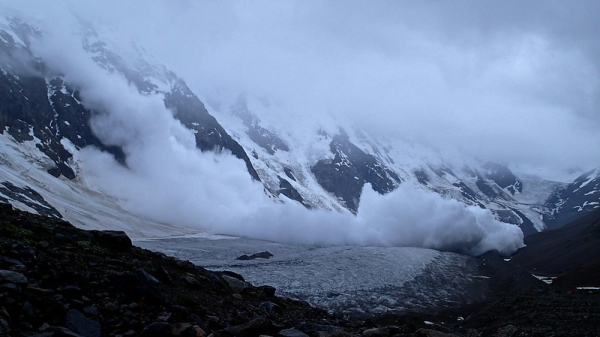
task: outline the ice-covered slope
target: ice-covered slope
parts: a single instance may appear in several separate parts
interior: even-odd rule
[[[88,229],[111,229],[124,230],[134,238],[157,237],[192,234],[196,231],[159,223],[146,219],[142,215],[129,213],[121,207],[122,200],[113,199],[99,192],[94,186],[90,186],[83,178],[77,178],[70,180],[63,177],[55,177],[47,173],[47,168],[52,166],[53,162],[35,146],[41,142],[36,137],[33,141],[17,142],[10,135],[0,134],[0,185],[0,201],[10,203],[20,209],[34,213],[62,218],[81,228]],[[71,163],[75,166],[78,157],[75,151],[75,157]],[[66,146],[73,149],[72,144]]]

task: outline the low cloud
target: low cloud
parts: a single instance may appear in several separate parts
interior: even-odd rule
[[[477,255],[492,249],[508,254],[522,246],[523,234],[517,226],[497,222],[489,211],[467,206],[407,183],[383,197],[365,185],[358,216],[321,210],[308,210],[293,201],[275,202],[266,196],[260,183],[251,180],[242,161],[227,153],[200,152],[195,146],[193,134],[181,125],[164,106],[161,96],[144,96],[120,77],[96,71],[93,64],[91,70],[78,69],[77,75],[71,79],[85,88],[80,92],[84,103],[103,113],[92,119],[91,123],[97,135],[108,144],[121,146],[127,155],[127,167],[121,166],[109,155],[92,148],[83,150],[79,155],[84,183],[124,201],[124,209],[156,221],[221,234],[237,235],[281,242],[328,245],[409,246],[455,251]]]
[[[117,165],[111,157],[89,148],[80,153],[85,181],[125,201],[125,208],[155,220],[218,233],[297,243],[414,246],[467,252],[475,255],[492,248],[509,253],[522,245],[522,234],[516,226],[499,223],[488,211],[470,207],[407,184],[382,197],[366,186],[357,216],[305,209],[293,201],[273,202],[263,192],[263,186],[250,180],[242,162],[227,154],[202,153],[196,149],[193,134],[172,117],[159,96],[143,96],[118,75],[106,75],[80,49],[73,14],[96,25],[101,35],[138,43],[182,76],[205,102],[217,102],[210,107],[218,119],[241,93],[270,103],[269,114],[260,117],[284,131],[304,122],[331,119],[353,124],[388,138],[400,137],[429,146],[451,145],[468,155],[543,172],[551,178],[563,169],[599,167],[600,135],[600,25],[597,2],[504,2],[484,5],[468,2],[459,4],[383,1],[371,5],[358,1],[292,1],[155,2],[111,1],[60,2],[56,7],[42,0],[14,6],[45,17],[55,38],[40,48],[51,66],[80,88],[84,102],[102,113],[91,122],[98,136],[108,143],[122,146],[128,155],[127,168]]]
[[[600,145],[600,49],[600,21],[597,16],[600,6],[596,1],[565,2],[561,1],[509,1],[486,3],[466,1],[458,4],[384,1],[368,4],[361,1],[218,1],[188,1],[162,2],[105,0],[101,1],[48,1],[33,0],[12,5],[33,16],[45,19],[61,35],[73,34],[73,15],[93,23],[101,35],[138,43],[183,77],[194,91],[207,103],[213,103],[212,111],[218,119],[241,93],[270,102],[277,114],[269,117],[280,130],[292,130],[297,123],[333,117],[348,124],[359,125],[374,134],[390,137],[400,137],[435,147],[447,143],[467,155],[546,173],[549,178],[561,176],[560,171],[577,167],[583,170],[600,166],[600,158],[595,151]]]

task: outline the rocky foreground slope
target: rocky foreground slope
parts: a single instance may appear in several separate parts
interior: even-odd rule
[[[463,308],[434,317],[387,315],[358,320],[330,315],[305,303],[275,296],[276,289],[268,286],[254,286],[244,282],[240,275],[226,272],[212,272],[192,264],[132,246],[130,239],[120,232],[82,231],[63,221],[13,210],[11,206],[0,203],[0,336],[208,336],[360,336],[600,336],[600,295],[586,291],[568,292],[569,288],[547,289],[539,288],[475,308]]]

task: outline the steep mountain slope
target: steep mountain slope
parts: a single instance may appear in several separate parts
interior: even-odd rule
[[[600,261],[600,210],[596,210],[560,228],[553,230],[548,230],[525,238],[526,247],[518,251],[513,257],[511,261],[539,274],[560,275],[578,268],[588,267],[590,271],[594,269],[589,266],[597,266]],[[589,282],[598,284],[600,279],[592,280],[590,277]]]
[[[221,113],[215,118],[181,78],[156,61],[141,48],[133,46],[133,50],[120,50],[116,43],[102,37],[88,24],[82,24],[81,47],[86,56],[107,73],[122,77],[142,95],[160,98],[178,121],[193,134],[197,148],[203,151],[229,152],[243,161],[251,179],[263,183],[266,194],[275,199],[291,199],[310,209],[323,209],[355,214],[359,213],[362,190],[369,187],[380,194],[389,193],[405,182],[469,205],[491,210],[498,220],[519,225],[526,235],[542,230],[545,226],[541,215],[547,213],[555,218],[570,206],[569,202],[578,202],[585,210],[596,205],[590,197],[598,197],[589,188],[598,186],[594,179],[577,182],[579,188],[565,188],[563,193],[582,195],[577,198],[560,195],[555,203],[545,202],[553,211],[545,211],[544,201],[556,186],[561,187],[553,182],[525,180],[513,174],[507,166],[473,161],[452,164],[433,151],[401,140],[383,140],[353,126],[319,125],[295,133],[265,122],[258,112],[250,109],[247,99],[242,98],[230,109],[231,114]],[[65,215],[64,206],[72,203],[51,198],[53,182],[36,182],[29,186],[26,179],[18,178],[15,169],[30,165],[61,179],[59,185],[77,189],[88,190],[76,159],[78,151],[91,146],[110,154],[123,165],[127,167],[128,153],[118,145],[104,143],[97,127],[91,120],[105,113],[85,104],[77,84],[45,62],[43,55],[37,55],[31,43],[45,38],[43,31],[16,19],[3,19],[0,24],[0,129],[4,135],[3,144],[12,148],[4,156],[6,161],[15,161],[18,165],[7,165],[3,179],[2,199],[27,209],[56,216]]]
[[[85,106],[80,97],[79,90],[67,83],[64,76],[49,67],[32,49],[32,40],[44,38],[41,31],[16,19],[1,19],[0,24],[0,143],[0,185],[0,201],[12,203],[16,207],[30,212],[64,218],[84,228],[102,229],[108,227],[122,229],[135,237],[191,234],[191,231],[158,223],[130,213],[122,208],[119,201],[101,193],[82,176],[77,158],[78,152],[90,146],[109,153],[123,165],[127,165],[127,156],[121,147],[106,145],[98,138],[90,120],[101,113]],[[183,81],[161,66],[152,66],[141,58],[134,61],[130,67],[123,59],[110,51],[106,44],[99,42],[94,31],[88,30],[82,43],[83,47],[94,61],[108,72],[121,74],[144,95],[164,95],[165,105],[177,111],[177,118],[193,131],[198,148],[205,151],[228,151],[245,161],[250,177],[259,179],[243,149],[237,144],[208,112],[202,103],[189,89]]]
[[[581,175],[571,183],[554,191],[546,201],[544,206],[548,210],[545,216],[545,220],[549,228],[558,228],[574,220],[600,208],[600,169],[595,169]]]
[[[0,105],[0,127],[19,142],[36,138],[41,141],[40,149],[53,160],[56,166],[48,170],[55,176],[61,174],[70,179],[75,178],[75,172],[67,165],[73,154],[60,142],[67,139],[78,150],[87,146],[94,146],[111,153],[119,160],[124,163],[126,159],[120,148],[106,146],[96,137],[90,126],[89,120],[96,112],[90,110],[81,103],[77,89],[70,87],[63,77],[49,75],[53,73],[31,49],[28,40],[42,37],[42,32],[16,19],[7,19],[6,23],[0,26],[1,44],[0,48],[1,58],[0,91],[2,101]],[[191,92],[186,83],[164,67],[152,65],[141,57],[127,62],[100,40],[96,32],[88,26],[82,42],[83,47],[94,61],[108,72],[121,74],[142,93],[147,95],[158,94],[164,95],[165,106],[173,110],[176,118],[194,132],[198,148],[205,151],[226,149],[245,162],[251,176],[255,179],[259,179],[245,152],[227,133],[214,117],[210,115],[198,97]]]
[[[112,152],[120,159],[123,155],[118,149],[106,147],[98,140],[89,127],[90,111],[79,102],[78,93],[65,85],[62,76],[45,78],[40,76],[44,69],[44,64],[34,56],[29,48],[29,39],[42,34],[30,26],[13,19],[7,27],[0,26],[0,54],[2,54],[0,66],[0,130],[10,135],[18,142],[38,140],[35,145],[53,161],[54,167],[48,167],[48,172],[55,176],[62,175],[70,179],[75,178],[75,173],[69,163],[72,155],[62,143],[63,139],[80,148],[90,145]]]
[[[559,184],[534,178],[520,179],[506,166],[494,163],[452,165],[430,149],[416,147],[400,139],[387,143],[372,137],[357,128],[341,128],[335,125],[324,128],[317,126],[299,135],[283,127],[270,125],[262,121],[251,109],[247,98],[239,100],[231,109],[231,118],[221,117],[222,122],[248,153],[252,153],[251,159],[266,187],[275,195],[283,194],[310,207],[342,210],[346,209],[353,213],[358,212],[363,187],[371,188],[381,194],[388,193],[403,183],[419,184],[422,188],[462,202],[491,210],[499,220],[520,225],[526,235],[541,231],[545,226],[542,220],[543,204],[545,200]],[[282,186],[291,186],[294,194],[285,194]],[[252,104],[253,108],[260,109],[261,104]]]

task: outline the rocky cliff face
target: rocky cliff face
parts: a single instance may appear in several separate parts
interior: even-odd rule
[[[0,128],[6,133],[10,135],[18,142],[35,141],[37,147],[51,159],[54,164],[48,168],[48,172],[56,177],[61,175],[69,179],[74,179],[76,174],[72,165],[72,157],[71,148],[81,149],[87,146],[94,146],[114,154],[117,159],[124,161],[124,155],[119,148],[106,146],[95,136],[90,127],[89,122],[92,112],[84,107],[79,100],[77,91],[67,86],[62,77],[54,77],[46,79],[41,77],[16,75],[3,71],[0,75]]]
[[[8,132],[17,142],[39,140],[38,147],[54,162],[55,167],[49,168],[49,172],[55,176],[62,175],[70,179],[75,178],[75,172],[68,162],[73,156],[66,142],[72,144],[78,150],[87,146],[93,146],[112,153],[120,162],[125,163],[125,155],[121,149],[104,145],[94,134],[89,123],[90,119],[95,113],[83,105],[78,95],[78,91],[67,83],[62,76],[49,76],[54,72],[47,68],[43,60],[36,56],[30,48],[28,41],[34,38],[42,38],[42,33],[33,27],[14,19],[8,19],[9,25],[2,27],[0,45],[0,68],[0,127],[3,132]],[[143,94],[163,94],[165,98],[165,106],[174,111],[177,119],[194,132],[198,148],[204,151],[216,151],[227,150],[237,157],[244,161],[252,178],[260,180],[246,154],[239,144],[232,139],[214,117],[209,114],[204,105],[182,80],[163,66],[151,64],[141,57],[129,64],[100,40],[96,32],[89,27],[82,42],[82,46],[96,63],[107,71],[121,74]]]
[[[340,128],[328,131],[318,129],[301,137],[301,143],[296,143],[283,132],[272,131],[260,125],[260,120],[248,107],[245,100],[241,100],[232,109],[232,115],[240,119],[245,127],[236,129],[234,124],[230,123],[231,132],[248,153],[252,153],[251,160],[266,188],[276,194],[282,191],[294,191],[290,198],[296,200],[309,207],[358,212],[363,188],[370,188],[381,194],[390,193],[402,183],[418,184],[422,188],[471,205],[491,210],[499,220],[520,225],[525,234],[533,233],[544,228],[541,216],[544,201],[550,191],[543,195],[534,191],[537,187],[526,185],[506,166],[495,163],[458,167],[439,161],[432,163],[422,159],[411,157],[366,135],[360,130],[347,130]],[[257,140],[252,134],[260,126],[269,136]],[[288,189],[281,189],[280,184],[285,184]]]
[[[545,205],[547,212],[544,219],[550,228],[556,228],[561,226],[585,215],[595,211],[600,208],[600,170],[596,169],[585,173],[578,177],[571,183],[563,187],[559,188],[546,200]]]
[[[362,190],[365,183],[369,183],[374,190],[381,194],[389,193],[397,187],[401,181],[400,177],[393,171],[386,166],[376,157],[363,151],[349,140],[348,135],[341,129],[339,134],[332,137],[330,144],[330,150],[334,155],[333,159],[322,159],[310,168],[318,183],[327,191],[331,193],[341,200],[344,206],[354,213],[358,211],[359,202]]]

